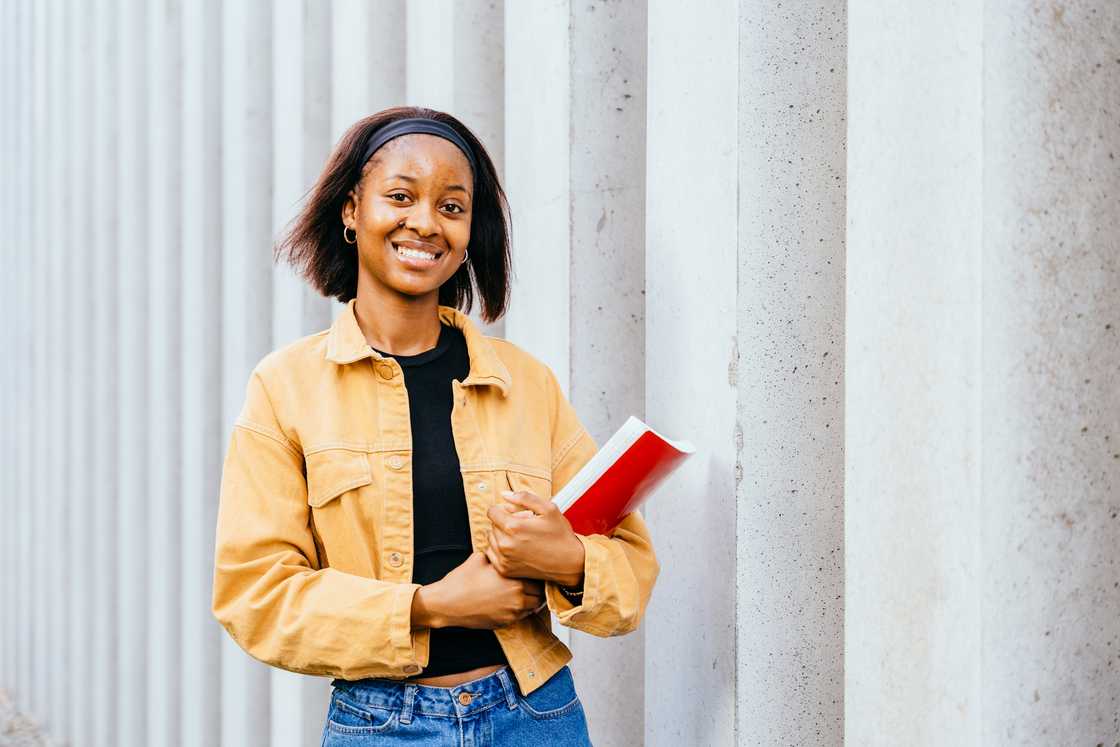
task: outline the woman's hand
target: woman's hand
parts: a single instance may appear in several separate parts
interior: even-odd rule
[[[443,627],[454,626],[472,628],[492,629],[505,626],[525,617],[545,605],[543,585],[540,581],[506,577],[498,572],[482,552],[473,552],[463,563],[453,569],[439,581],[421,587],[414,595],[411,613],[413,627]]]
[[[576,587],[582,583],[585,554],[584,547],[555,503],[525,491],[503,491],[504,501],[489,508],[488,516],[492,524],[486,554],[493,566],[504,576],[515,578],[529,578],[552,581],[565,586]]]

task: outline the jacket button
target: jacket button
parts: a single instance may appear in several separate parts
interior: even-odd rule
[[[488,487],[487,483],[485,482],[479,482],[477,485],[477,489],[480,491],[486,491]]]
[[[535,673],[532,669],[527,672],[527,676],[530,678],[534,678],[535,677]]]
[[[458,700],[461,705],[465,706],[469,705],[472,701],[472,694],[464,691],[458,695]]]
[[[395,567],[399,567],[403,563],[403,559],[401,553],[394,551],[389,554],[388,558],[388,562],[391,566]]]
[[[404,459],[399,455],[392,455],[388,460],[388,466],[393,469],[397,470],[401,469],[404,464]]]
[[[385,380],[392,379],[395,374],[394,370],[390,364],[383,364],[378,366],[377,370],[379,375]]]
[[[414,674],[420,672],[420,666],[413,664],[409,664],[404,667],[403,671],[408,674]]]

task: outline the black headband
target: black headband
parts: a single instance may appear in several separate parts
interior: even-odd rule
[[[416,133],[437,135],[450,141],[458,147],[465,155],[470,165],[473,179],[477,174],[477,163],[470,147],[466,141],[455,129],[440,121],[424,118],[402,118],[394,121],[378,130],[370,140],[361,163],[363,166],[376,151],[389,140],[407,134]]]

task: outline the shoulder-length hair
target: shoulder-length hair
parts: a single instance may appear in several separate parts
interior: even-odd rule
[[[420,107],[392,107],[359,120],[346,131],[333,149],[302,210],[274,248],[275,259],[284,259],[321,294],[345,303],[356,296],[358,273],[357,253],[343,239],[342,209],[350,190],[357,187],[363,176],[365,166],[362,157],[371,138],[383,127],[400,118],[417,117],[440,121],[454,128],[471,147],[479,171],[474,176],[471,229],[468,247],[470,260],[439,288],[439,304],[470,312],[474,297],[472,279],[481,297],[481,317],[488,322],[496,321],[506,312],[510,293],[509,207],[491,158],[478,138],[456,118],[444,112]]]

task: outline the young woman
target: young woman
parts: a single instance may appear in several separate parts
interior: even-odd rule
[[[589,745],[586,721],[567,663],[572,653],[552,632],[550,610],[566,626],[600,636],[622,635],[638,627],[659,570],[646,525],[635,511],[610,535],[576,535],[549,499],[595,454],[596,445],[560,389],[550,368],[509,341],[483,335],[467,315],[477,287],[485,320],[497,320],[506,309],[510,264],[506,201],[490,157],[476,137],[452,115],[426,109],[401,107],[361,119],[340,139],[298,219],[278,249],[318,291],[347,304],[331,327],[272,352],[254,367],[224,463],[216,537],[213,614],[247,653],[275,667],[334,678],[322,744]]]

